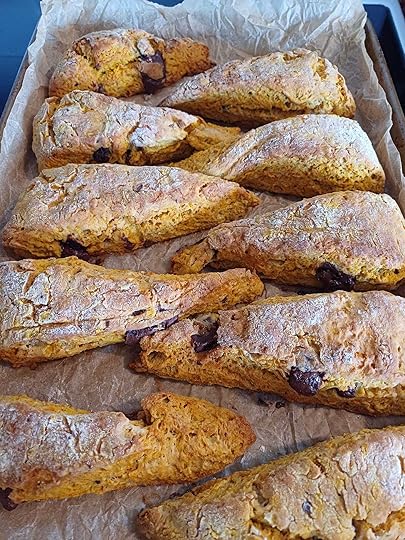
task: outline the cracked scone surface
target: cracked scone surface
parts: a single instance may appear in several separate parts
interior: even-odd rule
[[[73,497],[89,493],[102,493],[131,486],[191,482],[219,471],[242,455],[255,438],[250,426],[244,418],[229,410],[200,399],[180,396],[172,393],[157,393],[143,399],[139,419],[131,422],[122,412],[89,412],[58,404],[34,400],[24,396],[0,396],[0,490],[4,505],[28,501]]]
[[[61,98],[53,97],[46,99],[33,120],[33,150],[37,158],[39,170],[56,167],[70,163],[118,163],[130,165],[153,165],[186,157],[196,150],[202,150],[218,143],[230,142],[240,135],[240,129],[223,127],[207,123],[200,118],[172,109],[141,105],[93,92],[77,90],[69,93]]]
[[[405,415],[405,299],[385,291],[353,292],[338,291],[331,293],[286,297],[272,297],[243,307],[183,320],[140,341],[141,353],[131,366],[136,371],[186,381],[195,384],[212,384],[265,392],[274,392],[292,401],[321,404],[373,415]]]
[[[113,30],[101,31],[89,33],[74,41],[54,70],[49,85],[49,95],[61,97],[73,90],[90,90],[117,97],[123,97],[143,93],[151,93],[165,86],[172,84],[184,76],[197,74],[210,68],[214,64],[210,61],[208,47],[189,38],[165,40],[138,29],[128,29],[118,28]]]
[[[311,112],[316,113],[336,114],[340,116],[354,117],[355,103],[343,77],[335,66],[315,52],[301,49],[288,52],[277,52],[244,60],[234,60],[215,67],[184,82],[162,101],[160,105],[176,108],[208,118],[230,123],[236,123],[251,127],[265,124],[274,120]]]
[[[243,134],[237,141],[197,152],[175,165],[191,171],[197,171],[237,182],[244,186],[256,189],[307,197],[334,191],[353,190],[380,192],[384,190],[385,174],[370,140],[367,135],[356,121],[335,115],[307,114],[273,122]]]
[[[129,333],[133,339],[169,325],[179,318],[193,314],[232,306],[240,302],[251,301],[261,294],[263,285],[257,276],[243,269],[220,273],[209,273],[179,278],[173,275],[110,269],[90,264],[75,257],[60,259],[47,259],[12,261],[0,263],[0,289],[2,296],[2,308],[0,314],[0,329],[2,337],[0,348],[0,358],[8,360],[15,367],[74,355],[87,350],[111,344],[123,342]]]
[[[173,258],[173,269],[175,273],[197,272],[209,264],[220,268],[239,266],[253,269],[265,277],[283,283],[328,289],[363,290],[376,288],[391,289],[398,287],[405,278],[405,220],[396,202],[389,195],[355,191],[347,191],[322,195],[307,199],[259,216],[220,225],[209,231],[206,238],[199,243],[183,248]]]
[[[351,540],[365,538],[370,540],[403,538],[405,533],[405,488],[403,470],[405,455],[405,426],[374,430],[366,430],[335,438],[253,469],[236,473],[227,478],[210,482],[177,499],[167,501],[159,506],[148,509],[141,514],[138,523],[146,539],[153,540],[166,540],[206,539],[237,540],[248,539],[301,540],[315,538],[322,540]]]
[[[250,208],[260,203],[258,198],[235,183],[198,173],[193,173],[172,167],[158,166],[136,167],[108,164],[92,165],[67,165],[60,168],[44,170],[41,174],[20,198],[12,215],[2,234],[3,244],[19,257],[36,257],[65,256],[73,246],[78,252],[83,249],[83,256],[133,251],[145,245],[173,238],[212,227],[220,223],[243,217]]]

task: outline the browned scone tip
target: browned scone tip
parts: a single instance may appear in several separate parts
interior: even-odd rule
[[[353,117],[355,112],[355,103],[343,77],[332,63],[315,52],[304,49],[297,49],[289,52],[276,52],[266,55],[240,60],[234,60],[215,67],[210,70],[186,80],[161,102],[162,106],[172,107],[218,121],[241,124],[247,127],[253,127],[298,114],[309,113],[317,113],[336,114],[340,116]]]
[[[335,115],[315,114],[306,114],[276,121],[249,131],[233,142],[197,152],[176,164],[176,166],[192,171],[216,176],[239,183],[244,186],[256,189],[305,197],[336,191],[351,190],[371,191],[379,193],[384,191],[385,174],[369,138],[356,121]]]
[[[234,412],[197,398],[180,396],[169,392],[150,395],[142,401],[142,409],[134,422],[120,412],[90,412],[63,405],[35,400],[25,396],[0,396],[0,453],[1,457],[0,478],[0,502],[8,511],[21,502],[74,497],[90,493],[103,493],[132,486],[191,482],[216,473],[239,458],[255,440],[255,435],[246,420]]]
[[[162,166],[134,167],[122,165],[105,164],[75,165],[71,164],[59,168],[44,170],[20,197],[9,221],[2,232],[3,245],[16,257],[59,257],[73,254],[72,249],[80,257],[87,258],[108,253],[122,253],[134,251],[142,246],[210,228],[220,223],[243,217],[249,209],[259,204],[259,198],[235,183],[199,173],[192,173],[178,168]]]
[[[276,393],[291,401],[325,405],[371,415],[405,415],[405,298],[384,291],[354,292],[337,291],[333,293],[272,297],[242,307],[182,320],[169,328],[140,340],[141,351],[130,366],[136,371],[197,384],[233,387],[262,392]]]
[[[33,120],[33,150],[37,158],[39,170],[74,163],[118,163],[130,165],[153,165],[185,158],[196,150],[203,150],[219,143],[231,142],[240,136],[240,129],[219,126],[208,123],[198,117],[172,109],[140,105],[90,91],[75,90],[61,98],[53,97],[46,99]]]
[[[312,287],[330,291],[341,289],[346,290],[395,289],[405,281],[405,220],[397,203],[388,195],[357,191],[343,191],[309,198],[265,214],[220,225],[210,230],[204,240],[180,250],[172,259],[172,270],[177,274],[199,272],[208,265],[218,268],[244,267],[256,271],[264,277],[282,283]]]
[[[252,301],[263,292],[263,284],[255,274],[245,269],[237,269],[225,272],[182,276],[106,268],[88,263],[75,257],[58,259],[28,259],[0,263],[0,289],[3,307],[0,311],[0,330],[2,338],[0,345],[0,358],[8,361],[15,367],[72,356],[84,351],[126,341],[134,343],[142,337],[167,327],[182,318],[194,314],[233,306],[239,303]]]
[[[403,539],[405,531],[405,488],[402,463],[405,459],[405,426],[371,430],[365,430],[335,438],[253,469],[235,473],[227,478],[209,482],[178,498],[166,501],[159,506],[142,511],[137,520],[138,530],[147,540],[201,540],[210,538],[221,539],[293,540],[316,538],[320,540],[391,539]]]
[[[142,93],[152,93],[161,88],[172,84],[184,76],[197,74],[214,66],[209,57],[209,50],[207,46],[189,38],[162,39],[139,29],[130,29],[118,28],[111,30],[104,30],[87,34],[74,41],[54,70],[49,83],[49,95],[61,97],[73,90],[90,90],[117,97],[126,97]]]

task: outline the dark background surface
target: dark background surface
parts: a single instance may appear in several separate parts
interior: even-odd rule
[[[40,15],[39,0],[0,0],[1,13],[0,22],[0,113],[6,101],[25,51],[30,40]],[[366,6],[368,14],[380,39],[402,106],[405,111],[405,51],[402,52],[390,11],[383,6],[374,5]],[[179,0],[160,0],[159,3],[166,5],[175,5]]]

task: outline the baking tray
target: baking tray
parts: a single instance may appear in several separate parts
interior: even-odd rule
[[[373,62],[374,68],[380,83],[384,90],[388,100],[392,108],[392,117],[393,125],[391,129],[392,138],[400,154],[403,171],[405,171],[405,118],[388,66],[376,33],[369,19],[368,18],[365,28],[366,38],[365,42],[367,51]],[[22,85],[24,76],[29,64],[28,57],[28,47],[22,61],[0,119],[0,146],[5,125],[17,95]],[[28,46],[35,40],[36,31],[35,29]]]

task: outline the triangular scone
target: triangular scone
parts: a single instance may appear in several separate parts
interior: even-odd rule
[[[303,49],[297,49],[289,52],[277,52],[262,56],[240,60],[234,60],[215,67],[210,70],[186,80],[161,102],[162,106],[171,107],[200,115],[206,118],[253,127],[286,117],[312,112],[317,113],[336,114],[340,116],[354,117],[355,103],[343,77],[335,66],[315,52]]]
[[[189,315],[233,306],[238,303],[252,301],[263,291],[263,285],[257,276],[246,270],[240,269],[224,272],[179,277],[173,275],[110,269],[90,264],[75,257],[29,260],[0,262],[0,289],[2,301],[0,315],[0,359],[6,359],[15,367],[74,355],[86,350],[124,341],[135,342],[141,337],[172,324],[178,319]]]
[[[158,242],[212,227],[221,223],[243,217],[248,210],[259,203],[259,198],[235,183],[198,173],[193,173],[177,168],[161,166],[135,167],[111,164],[92,164],[88,165],[67,165],[59,168],[44,170],[21,196],[8,223],[3,231],[3,244],[12,250],[13,254],[22,257],[56,257],[75,254],[84,257],[106,253],[123,253],[136,250],[146,244]]]
[[[372,145],[367,135],[356,121],[334,115],[322,115],[308,114],[273,122],[264,126],[251,130],[234,142],[198,152],[174,165],[178,167],[220,177],[237,182],[244,186],[256,189],[307,197],[329,192],[353,189],[377,192],[384,191],[385,174]]]
[[[352,292],[339,291],[329,293],[287,297],[274,297],[238,308],[180,321],[167,329],[140,340],[141,353],[131,366],[136,371],[186,381],[195,384],[214,384],[257,391],[276,393],[291,401],[320,404],[372,415],[405,415],[405,298],[384,291]]]
[[[49,83],[49,95],[61,97],[73,90],[90,90],[117,97],[123,97],[143,93],[151,93],[162,87],[172,84],[186,75],[193,75],[209,69],[214,64],[210,61],[208,47],[189,38],[164,40],[141,30],[117,28],[117,29],[94,32],[84,35],[73,43],[55,69]]]
[[[172,484],[191,482],[218,472],[243,454],[256,438],[246,420],[234,412],[200,399],[168,393],[156,393],[142,400],[142,409],[133,422],[120,412],[91,412],[53,403],[37,401],[24,396],[0,396],[0,453],[1,457],[0,478],[0,504],[10,510],[21,502],[74,497],[89,493],[101,494],[110,491],[139,485]]]
[[[288,455],[271,462],[252,469],[235,473],[228,477],[209,482],[178,498],[166,501],[158,506],[143,511],[138,520],[138,526],[146,540],[205,540],[209,539],[234,540],[297,540],[308,539],[337,540],[374,539],[399,540],[404,538],[405,524],[405,488],[403,466],[405,459],[405,426],[371,430],[364,430],[325,441],[298,453]]]
[[[183,248],[173,258],[173,269],[176,274],[198,272],[210,264],[217,268],[244,267],[256,270],[262,276],[283,283],[323,288],[329,290],[343,289],[347,290],[394,289],[405,279],[405,220],[396,202],[389,195],[355,191],[344,191],[310,198],[259,216],[220,225],[209,231],[206,238],[197,244]]]
[[[240,129],[223,127],[207,123],[200,118],[177,110],[136,104],[89,91],[74,91],[60,98],[54,97],[46,99],[34,119],[33,128],[33,150],[36,156],[40,170],[70,163],[119,163],[131,165],[157,164],[186,157],[196,150],[201,150],[222,142],[230,142],[240,135]]]

